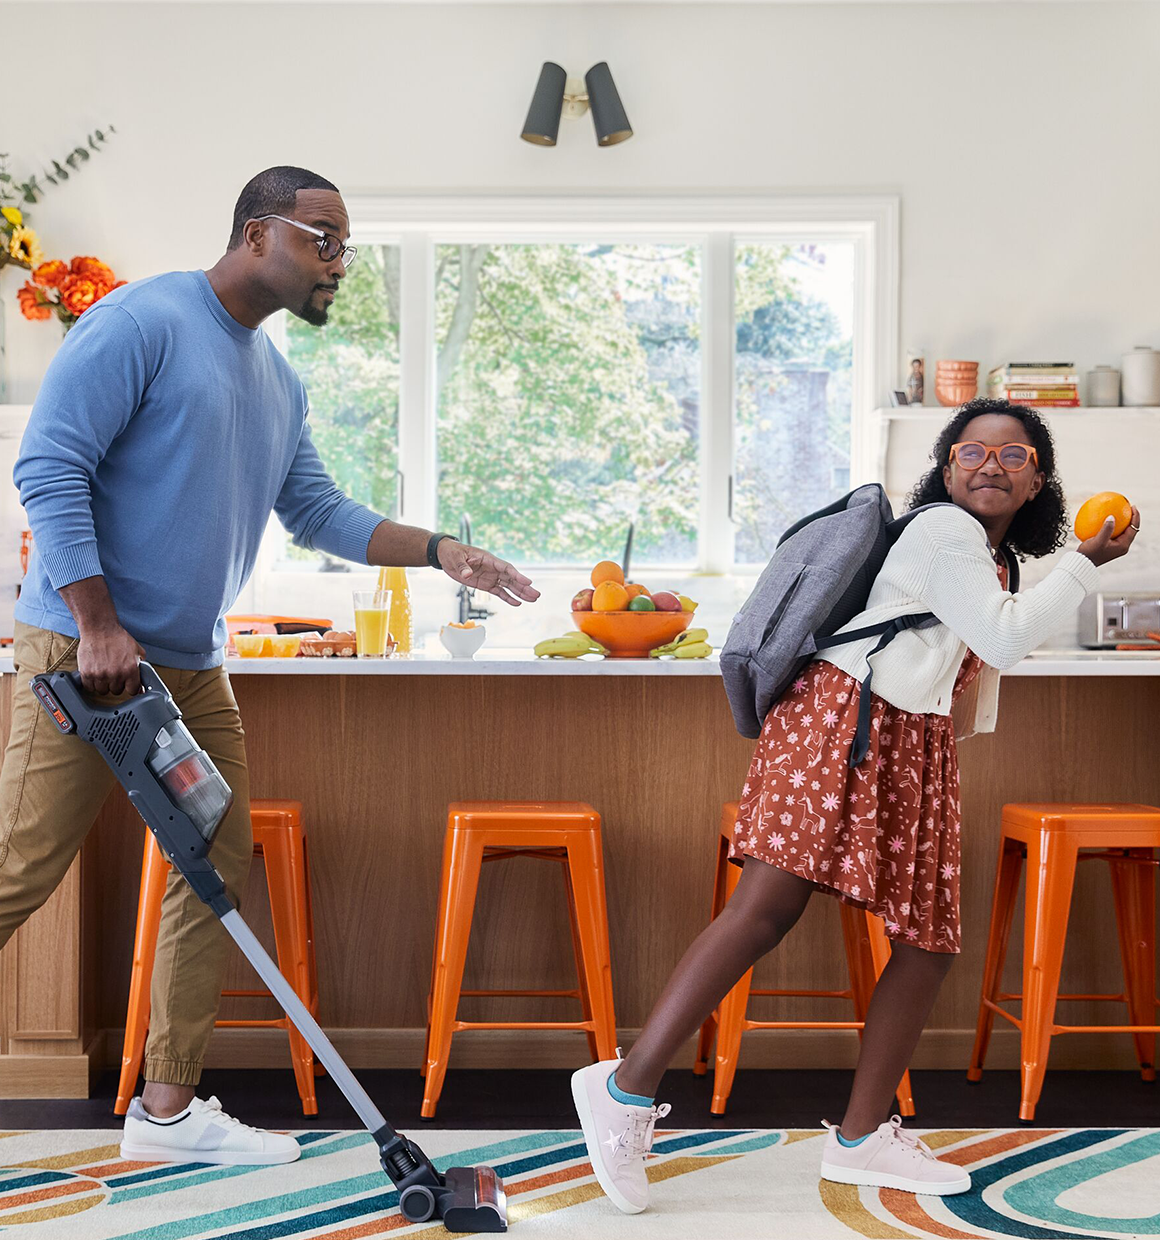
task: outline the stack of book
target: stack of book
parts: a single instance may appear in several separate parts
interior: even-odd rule
[[[1079,377],[1073,362],[1011,362],[991,370],[988,377],[988,394],[992,397],[1031,407],[1076,407],[1080,405],[1078,382]]]

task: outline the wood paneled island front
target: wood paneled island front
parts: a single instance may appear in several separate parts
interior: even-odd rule
[[[603,816],[615,1001],[624,1042],[630,1044],[669,972],[707,919],[721,803],[738,797],[754,745],[734,731],[716,662],[534,661],[528,652],[483,652],[473,661],[417,657],[410,660],[229,660],[247,737],[253,796],[301,800],[310,841],[322,1022],[354,1067],[419,1067],[446,809],[451,800],[501,799],[588,800]],[[940,996],[914,1066],[965,1068],[973,1036],[996,855],[1000,806],[1007,801],[1067,800],[1160,802],[1160,658],[1063,653],[1032,657],[1003,679],[998,732],[963,742],[963,951]],[[119,1063],[144,827],[117,790],[62,887],[0,954],[0,1097],[85,1097],[92,1072]],[[574,984],[567,912],[556,867],[522,859],[484,872],[464,987],[565,989]],[[1065,990],[1106,993],[1120,988],[1119,949],[1105,867],[1084,866],[1077,881],[1065,965]],[[836,902],[819,894],[782,948],[758,967],[758,986],[833,989],[846,984]],[[568,1066],[586,1061],[581,1034],[492,1031],[457,1035],[451,1066]],[[749,1035],[741,1066],[848,1066],[857,1054],[855,1033],[783,1032]],[[209,1057],[213,1066],[289,1067],[284,1033],[265,1030],[217,1030]],[[1055,1041],[1052,1066],[1129,1067],[1135,1064],[1130,1037],[1077,1034]],[[460,1011],[468,1019],[563,1019],[575,1010],[570,1000],[466,999]],[[254,867],[244,912],[271,946],[261,867]],[[839,1018],[834,1000],[753,1000],[807,1018]],[[1119,1020],[1115,1005],[1076,1003],[1067,1009],[1069,1024]],[[989,1065],[1017,1066],[1016,1033],[996,1029]],[[274,1016],[269,1000],[224,1000],[222,1016]],[[6,739],[14,675],[2,662],[0,739]],[[1007,965],[1009,989],[1018,989],[1019,915]],[[239,955],[229,985],[254,985]]]

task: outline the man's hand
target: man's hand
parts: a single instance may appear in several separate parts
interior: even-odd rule
[[[124,628],[117,624],[114,628],[82,631],[78,649],[78,667],[85,690],[96,695],[116,695],[126,692],[132,695],[140,692],[141,684],[138,664],[145,652]]]
[[[521,606],[520,600],[534,603],[540,596],[540,592],[533,587],[530,579],[521,573],[512,565],[481,549],[445,538],[437,545],[437,555],[444,572],[458,584],[489,592],[512,606]]]
[[[73,616],[80,636],[78,651],[78,667],[85,691],[101,695],[139,692],[141,687],[138,664],[145,652],[119,622],[104,576],[94,576],[79,580],[61,588],[60,594]]]

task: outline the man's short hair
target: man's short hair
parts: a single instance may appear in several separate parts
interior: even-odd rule
[[[242,244],[244,225],[248,220],[271,214],[290,215],[295,205],[296,193],[301,190],[319,189],[339,192],[336,186],[324,178],[308,170],[293,166],[275,166],[260,172],[245,185],[235,205],[232,230],[227,249],[232,251]]]

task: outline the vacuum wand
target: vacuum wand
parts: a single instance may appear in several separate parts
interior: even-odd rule
[[[163,681],[149,662],[139,664],[143,693],[115,704],[92,703],[84,692],[79,672],[58,672],[33,676],[30,688],[59,729],[97,747],[168,858],[217,916],[376,1140],[382,1168],[398,1189],[400,1211],[409,1222],[425,1222],[438,1216],[449,1231],[506,1232],[506,1197],[501,1180],[491,1167],[457,1167],[440,1174],[417,1144],[397,1132],[383,1116],[242,917],[208,855],[216,832],[233,804],[232,790],[181,720],[181,714]]]

